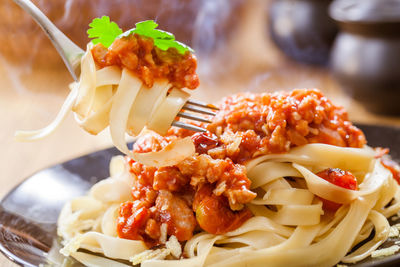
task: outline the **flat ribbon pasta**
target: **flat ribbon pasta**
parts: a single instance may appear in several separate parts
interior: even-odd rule
[[[75,119],[84,130],[95,135],[99,133],[109,126],[113,144],[123,153],[147,165],[154,166],[167,166],[176,164],[184,157],[190,156],[194,153],[193,146],[188,140],[180,141],[174,141],[164,152],[142,155],[131,153],[125,141],[125,133],[135,136],[139,135],[146,128],[161,134],[165,134],[172,124],[181,109],[191,95],[181,89],[173,88],[167,79],[156,79],[152,88],[147,88],[134,73],[125,68],[121,69],[117,66],[108,66],[100,69],[94,61],[91,51],[92,45],[88,44],[86,52],[81,59],[81,74],[79,82],[71,84],[72,89],[55,120],[45,128],[34,131],[16,131],[15,138],[20,141],[31,141],[45,137],[54,132],[66,117],[71,109],[74,113]],[[174,150],[167,153],[170,149]]]
[[[99,183],[92,188],[88,196],[83,198],[85,205],[65,205],[70,210],[60,216],[59,232],[72,228],[67,225],[79,226],[80,230],[62,235],[67,241],[66,246],[68,254],[89,265],[103,260],[90,254],[80,254],[79,248],[103,254],[107,257],[104,262],[114,259],[130,260],[143,266],[265,266],[265,262],[270,266],[331,266],[339,262],[356,262],[368,256],[383,242],[387,239],[389,226],[387,217],[400,209],[400,192],[389,171],[383,167],[379,160],[375,159],[369,148],[357,149],[347,149],[313,143],[284,154],[262,156],[247,163],[248,177],[256,183],[252,187],[257,193],[257,197],[247,205],[254,215],[238,228],[223,235],[214,235],[204,232],[200,232],[187,241],[183,248],[185,259],[167,259],[172,251],[166,247],[149,250],[138,243],[129,244],[134,252],[121,255],[118,249],[130,240],[117,239],[115,221],[117,217],[118,205],[128,198],[129,180],[129,170],[124,166],[122,157],[115,158],[111,163],[112,177]],[[313,172],[327,167],[348,167],[357,172],[360,185],[358,190],[348,190],[336,186],[315,175]],[[325,213],[320,198],[331,199],[333,194],[335,202],[345,203],[334,213]],[[377,233],[375,237],[347,256],[348,251],[357,244],[367,238],[374,228]],[[328,162],[339,155],[347,160],[333,160],[330,166]],[[104,245],[108,242],[113,243],[113,250]],[[189,142],[183,146],[188,148]]]
[[[38,140],[44,138],[48,136],[55,131],[64,120],[70,111],[78,94],[78,89],[79,89],[77,84],[73,84],[71,91],[67,97],[55,119],[47,126],[43,128],[38,130],[28,131],[16,131],[15,136],[15,140],[22,142],[27,141],[31,141]]]

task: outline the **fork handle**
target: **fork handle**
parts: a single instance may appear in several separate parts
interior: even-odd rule
[[[80,64],[80,60],[84,52],[82,49],[73,42],[65,35],[30,1],[28,0],[13,0],[17,4],[33,17],[33,18],[40,26],[47,35],[58,52],[61,56],[67,68],[71,74],[75,81],[77,81],[78,73]]]

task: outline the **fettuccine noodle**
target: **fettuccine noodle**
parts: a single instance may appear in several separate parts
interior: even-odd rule
[[[130,260],[143,266],[267,266],[331,266],[339,262],[351,263],[359,261],[367,257],[388,238],[389,228],[388,217],[399,211],[400,191],[389,170],[383,167],[379,159],[374,159],[374,151],[370,148],[342,148],[321,144],[309,144],[292,150],[283,154],[273,154],[255,158],[247,163],[248,176],[253,182],[252,190],[257,191],[257,197],[248,205],[254,216],[237,229],[222,235],[215,235],[200,231],[184,245],[183,251],[184,259],[171,260],[172,249],[167,247],[159,249],[152,254],[142,241],[121,239],[117,237],[115,224],[118,204],[129,199],[131,175],[126,168],[119,168],[119,173],[114,171],[111,177],[93,186],[88,195],[72,201],[65,206],[60,216],[58,232],[66,242],[63,253],[72,256],[89,265],[106,266],[110,260]],[[356,173],[360,185],[357,191],[345,189],[330,183],[316,176],[314,172],[327,167],[345,169]],[[324,214],[321,198],[343,203],[342,207],[333,214]],[[376,232],[374,238],[349,254],[350,249],[366,238],[374,228]],[[113,159],[111,169],[116,165],[123,166],[123,157]],[[78,249],[83,249],[102,254],[108,259],[83,252]]]
[[[71,110],[74,112],[75,119],[84,130],[91,134],[96,135],[109,126],[113,144],[123,153],[145,164],[153,166],[159,166],[175,164],[184,158],[193,154],[195,150],[188,140],[178,140],[170,146],[186,148],[177,150],[167,149],[166,154],[160,157],[153,153],[138,153],[134,154],[128,148],[125,138],[126,132],[133,136],[139,136],[143,131],[151,130],[164,135],[191,94],[181,89],[173,88],[167,79],[157,79],[152,88],[148,88],[136,75],[126,68],[115,66],[100,68],[96,65],[91,52],[92,47],[90,43],[81,61],[81,74],[79,82],[75,82],[70,85],[71,91],[55,120],[43,129],[32,131],[16,131],[15,138],[19,141],[32,141],[47,137],[57,129]],[[160,160],[161,157],[168,161]],[[178,151],[179,155],[174,154]]]

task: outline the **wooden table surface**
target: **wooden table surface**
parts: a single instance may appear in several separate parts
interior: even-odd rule
[[[72,80],[64,67],[49,70],[38,68],[33,70],[26,66],[13,65],[0,56],[0,119],[1,125],[0,138],[2,145],[0,156],[0,161],[2,173],[0,177],[0,198],[26,177],[39,170],[60,162],[107,147],[111,145],[108,130],[97,136],[91,136],[79,128],[71,115],[57,131],[46,139],[31,143],[19,143],[13,140],[13,133],[19,129],[37,129],[45,126],[54,118],[68,92],[67,86]],[[209,102],[214,102],[228,94],[244,91],[258,92],[280,90],[288,90],[292,88],[314,87],[319,88],[336,103],[344,106],[348,109],[350,117],[353,121],[373,124],[400,125],[400,118],[393,118],[371,114],[360,105],[347,96],[332,77],[327,69],[302,65],[286,58],[268,39],[266,34],[265,14],[264,9],[260,7],[260,0],[251,0],[242,15],[242,22],[235,35],[242,37],[230,40],[225,48],[235,54],[235,60],[228,59],[228,64],[217,57],[211,57],[215,62],[199,57],[201,80],[201,88],[194,92],[193,98]],[[0,266],[16,266],[4,257],[0,255]],[[213,72],[218,69],[218,79]]]

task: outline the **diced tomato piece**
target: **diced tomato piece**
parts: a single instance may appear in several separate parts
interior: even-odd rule
[[[337,168],[329,168],[317,173],[316,175],[326,180],[331,183],[346,189],[355,190],[357,190],[357,180],[356,178],[351,172],[342,170]],[[323,203],[323,208],[327,210],[334,211],[336,211],[339,207],[340,209],[341,204],[321,198],[321,199]]]
[[[146,207],[141,205],[139,201],[133,202],[130,201],[123,203],[120,207],[117,228],[117,232],[119,237],[127,239],[136,240],[143,240],[140,231],[147,221],[149,216],[149,211]]]
[[[320,177],[330,182],[331,183],[336,185],[347,189],[356,190],[357,188],[357,180],[356,178],[351,172],[342,170],[337,168],[328,168],[316,174]]]
[[[196,194],[195,200],[193,204],[193,208],[195,208],[196,214],[196,219],[200,227],[204,230],[210,233],[215,234],[223,234],[234,230],[241,226],[243,223],[253,216],[250,210],[246,208],[239,211],[232,211],[229,206],[228,202],[226,198],[222,196],[215,196],[210,189],[209,185],[205,185],[199,190],[200,194]]]

